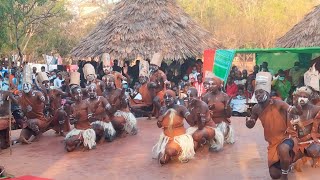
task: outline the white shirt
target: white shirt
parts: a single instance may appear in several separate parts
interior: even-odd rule
[[[247,80],[245,79],[241,79],[243,80],[236,80],[233,82],[237,85],[245,85]]]
[[[56,78],[54,81],[54,87],[56,88],[60,88],[62,86],[62,82],[63,80],[58,79],[60,78]]]
[[[238,95],[239,96],[237,96],[231,100],[230,105],[232,109],[232,111],[235,111],[240,113],[247,112],[247,105],[245,104],[246,102],[246,98]]]

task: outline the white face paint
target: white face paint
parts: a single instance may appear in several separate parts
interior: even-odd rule
[[[31,91],[32,87],[33,86],[29,83],[24,83],[23,85],[23,89],[24,93],[29,93]]]
[[[302,106],[307,104],[309,101],[309,99],[304,97],[299,97],[298,100],[298,104]]]
[[[266,94],[265,93],[262,101],[263,102],[265,102],[267,99],[268,98]]]
[[[95,79],[95,75],[93,74],[89,74],[91,75],[87,75],[87,81],[91,82],[92,81]]]
[[[112,72],[113,68],[110,66],[105,66],[104,65],[103,70],[106,74],[110,74],[108,73]]]

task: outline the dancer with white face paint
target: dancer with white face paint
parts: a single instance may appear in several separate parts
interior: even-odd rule
[[[85,101],[87,101],[90,107],[92,114],[92,118],[89,119],[91,123],[93,129],[95,130],[96,134],[96,141],[98,142],[102,142],[105,140],[109,142],[113,141],[115,138],[116,132],[111,122],[112,110],[111,104],[109,103],[107,99],[102,96],[97,96],[95,84],[92,84],[87,87],[88,88],[87,93],[88,91],[89,98]]]
[[[45,117],[51,120],[50,128],[54,129],[56,133],[62,136],[65,136],[65,132],[66,133],[70,131],[70,127],[68,119],[67,114],[62,103],[62,97],[65,97],[69,94],[64,92],[60,89],[56,88],[50,88],[50,83],[46,73],[44,72],[39,72],[36,77],[36,83],[40,89],[41,91],[45,96],[46,101],[45,106]]]
[[[25,65],[24,69],[23,80],[23,91],[22,96],[14,100],[16,103],[20,105],[25,117],[27,123],[27,127],[23,129],[22,130],[20,136],[20,142],[25,143],[31,143],[30,138],[33,134],[36,138],[33,140],[38,140],[42,133],[47,130],[50,124],[50,119],[47,119],[44,114],[44,109],[46,101],[45,96],[39,91],[33,90],[32,87],[32,76],[31,69],[29,65]]]
[[[74,100],[75,100],[74,104],[72,104],[71,108],[70,123],[74,125],[74,129],[73,129],[66,135],[65,140],[65,149],[69,152],[74,151],[78,146],[82,146],[87,149],[93,149],[96,145],[96,136],[95,132],[91,127],[89,119],[92,118],[92,113],[90,107],[90,106],[87,100],[82,100],[83,95],[82,92],[81,88],[78,86],[76,86],[71,89],[71,93]]]
[[[310,100],[312,91],[309,87],[304,86],[297,89],[294,93],[294,102],[293,102],[296,107],[301,106],[302,111],[301,115],[290,114],[290,118],[291,126],[289,126],[287,131],[290,135],[291,139],[295,142],[294,152],[297,158],[304,156],[312,158],[313,160],[312,166],[316,167],[320,166],[319,162],[320,152],[320,139],[319,141],[320,133],[319,125],[320,119],[320,107],[312,104]],[[296,163],[296,169],[301,172],[301,163]]]
[[[105,83],[102,81],[98,79],[97,80],[97,75],[96,75],[94,67],[90,64],[89,63],[85,64],[83,68],[84,76],[87,81],[86,85],[87,87],[91,84],[95,84],[97,88],[97,94],[98,96],[102,96],[105,89]]]
[[[253,107],[252,112],[250,119],[246,120],[246,126],[249,128],[253,128],[258,118],[259,118],[261,122],[264,129],[264,133],[265,139],[269,144],[268,149],[268,163],[269,171],[271,178],[276,179],[286,179],[289,172],[291,163],[293,163],[295,158],[293,153],[295,146],[293,139],[289,139],[289,135],[286,131],[288,126],[290,126],[290,122],[287,117],[288,113],[299,115],[303,114],[302,113],[300,108],[298,109],[289,105],[282,101],[270,99],[271,85],[272,75],[268,72],[261,72],[256,74],[255,96],[258,103]]]
[[[205,77],[204,85],[208,90],[208,92],[203,96],[202,100],[206,103],[208,104],[209,109],[211,117],[212,120],[216,123],[217,127],[216,131],[220,130],[224,136],[224,142],[231,144],[235,143],[235,139],[234,130],[231,124],[230,118],[232,113],[231,106],[230,108],[230,103],[231,99],[229,98],[227,94],[221,91],[222,85],[222,81],[211,72],[207,71]]]
[[[102,79],[105,83],[107,75],[111,74],[114,75],[115,79],[115,84],[116,88],[122,88],[121,82],[124,81],[130,82],[130,76],[128,74],[128,66],[122,68],[124,68],[123,71],[125,76],[124,76],[120,73],[116,71],[113,71],[113,67],[112,69],[113,64],[111,60],[111,58],[109,54],[107,53],[103,53],[101,57],[101,60],[103,64],[103,69],[105,76],[102,77]]]

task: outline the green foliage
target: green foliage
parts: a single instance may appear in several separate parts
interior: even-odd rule
[[[285,33],[303,18],[305,14],[311,11],[313,7],[319,3],[319,0],[222,0],[201,0],[201,4],[199,0],[177,0],[178,4],[193,18],[214,35],[217,39],[221,41],[223,45],[229,48],[237,48],[246,47],[250,48],[257,47],[273,47],[275,40]]]

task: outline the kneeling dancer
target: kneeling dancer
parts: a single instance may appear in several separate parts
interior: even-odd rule
[[[82,91],[80,87],[74,87],[71,91],[73,97],[75,101],[75,102],[71,107],[70,123],[74,125],[74,129],[73,129],[66,135],[65,140],[65,147],[68,152],[70,152],[74,150],[79,146],[82,144],[87,148],[90,149],[94,148],[96,145],[96,136],[95,132],[91,127],[89,120],[90,119],[92,115],[89,104],[86,100],[82,100]]]
[[[112,124],[115,129],[117,133],[117,136],[124,136],[127,134],[135,135],[138,131],[137,126],[137,122],[135,117],[130,111],[128,105],[128,99],[126,99],[125,93],[125,89],[119,89],[115,87],[115,79],[113,75],[110,74],[106,76],[106,89],[104,93],[104,97],[106,97],[111,106],[112,107],[110,111],[112,115],[110,117]]]
[[[258,118],[259,118],[261,122],[264,129],[264,136],[269,145],[268,148],[268,163],[269,171],[271,178],[276,179],[286,179],[289,172],[291,163],[293,163],[295,155],[293,151],[294,147],[294,141],[290,139],[288,133],[286,133],[287,127],[291,124],[287,117],[288,113],[297,114],[302,113],[297,109],[280,100],[275,100],[270,98],[271,87],[271,83],[272,75],[267,72],[261,72],[256,75],[255,96],[257,100],[258,104],[253,107],[252,112],[250,119],[246,120],[246,126],[249,128],[253,128]]]
[[[188,162],[188,160],[193,158],[195,154],[194,148],[194,144],[193,139],[191,135],[186,133],[184,126],[183,120],[190,115],[190,114],[186,107],[174,104],[175,97],[176,97],[175,93],[171,90],[166,90],[164,96],[165,102],[165,106],[162,107],[160,111],[160,116],[157,122],[158,128],[163,128],[163,132],[160,136],[158,143],[154,146],[152,150],[153,154],[153,158],[158,158],[161,165],[169,162],[170,158],[175,156],[179,156],[178,159],[182,162]]]
[[[293,120],[290,121],[292,126],[288,126],[288,132],[290,136],[294,141],[296,145],[294,149],[295,154],[308,157],[313,159],[312,167],[316,167],[319,166],[318,162],[320,155],[320,131],[319,127],[320,121],[320,107],[312,104],[310,100],[312,92],[313,91],[309,88],[305,86],[297,89],[294,95],[294,105],[298,107],[301,106],[302,114],[300,115],[292,115],[289,117]],[[301,171],[300,163],[297,162],[296,170]]]
[[[230,105],[230,99],[227,94],[221,91],[222,81],[211,72],[207,71],[206,73],[204,85],[206,89],[208,89],[207,93],[203,96],[202,100],[206,103],[208,104],[209,109],[212,120],[214,121],[217,126],[217,130],[218,129],[223,133],[225,142],[229,144],[231,144],[235,143],[234,131],[231,125],[231,122],[229,118],[230,118],[232,113]]]
[[[110,112],[112,108],[110,104],[107,100],[107,99],[102,96],[97,96],[96,88],[96,84],[92,84],[90,85],[89,85],[87,90],[89,97],[89,98],[85,100],[87,101],[93,114],[91,119],[92,123],[91,122],[92,127],[95,131],[96,135],[96,141],[102,142],[106,140],[110,142],[114,140],[116,135],[116,132],[110,120],[111,112]]]
[[[191,114],[188,116],[187,121],[191,127],[187,129],[187,134],[191,134],[193,138],[195,143],[195,149],[197,149],[200,145],[205,144],[208,140],[209,144],[209,150],[212,151],[218,151],[222,149],[223,147],[224,141],[224,137],[222,133],[219,129],[216,128],[216,124],[214,122],[210,117],[210,114],[208,106],[205,102],[201,101],[198,97],[198,92],[196,88],[191,87],[187,92],[187,94],[189,98],[189,104],[188,108]]]

